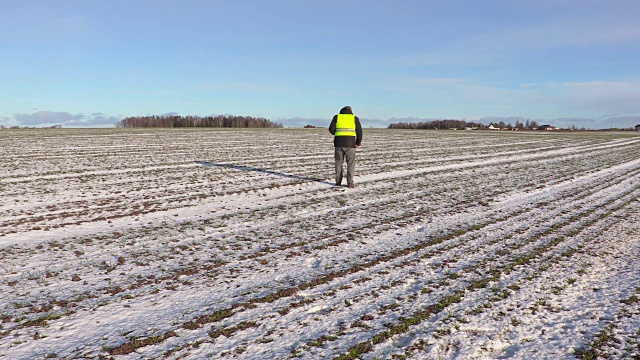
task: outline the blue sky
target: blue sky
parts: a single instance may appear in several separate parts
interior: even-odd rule
[[[54,1],[2,0],[0,10],[0,125],[18,125],[111,126],[124,116],[177,113],[183,115],[233,114],[263,117],[286,124],[325,123],[344,105],[350,105],[367,126],[381,126],[397,120],[450,118],[485,121],[491,117],[511,119],[542,119],[552,123],[591,127],[630,126],[640,122],[640,2],[625,0],[420,1],[292,0],[169,1],[165,0],[58,0]]]

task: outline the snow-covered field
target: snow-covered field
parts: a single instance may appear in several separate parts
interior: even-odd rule
[[[288,359],[561,359],[606,357],[624,359],[640,358],[640,138],[639,133],[589,133],[365,130],[364,146],[357,152],[356,189],[333,187],[333,139],[326,129],[186,130],[59,129],[55,130],[0,130],[0,359],[84,358],[93,359]]]

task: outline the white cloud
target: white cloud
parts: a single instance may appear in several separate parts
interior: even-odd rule
[[[307,125],[312,125],[320,127],[328,127],[330,123],[331,119],[309,118],[297,117],[292,118],[284,118],[275,120],[275,122],[283,124],[283,126],[288,127],[303,127]]]
[[[28,126],[39,125],[50,125],[61,124],[73,121],[81,120],[85,115],[79,114],[74,115],[67,112],[40,111],[30,114],[15,114],[15,118],[19,124]]]
[[[19,126],[42,126],[61,125],[64,127],[112,127],[122,119],[120,117],[110,116],[103,113],[93,113],[89,115],[80,113],[74,114],[67,112],[38,111],[31,114],[15,114],[12,118],[4,117],[4,119]]]
[[[640,113],[640,82],[634,81],[591,81],[589,82],[570,82],[562,83],[554,82],[538,86],[536,91],[540,94],[546,93],[549,101],[560,102],[564,103],[566,109],[571,109],[575,112],[598,114],[607,115],[605,114],[620,113],[626,114],[633,113]]]
[[[332,118],[313,118],[295,117],[293,118],[283,118],[275,120],[275,122],[280,123],[286,127],[303,127],[307,125],[313,125],[319,127],[328,128]],[[363,128],[385,128],[390,124],[396,122],[407,122],[409,119],[393,119],[383,120],[363,117],[359,117],[361,124]],[[416,121],[422,121],[422,120],[410,118]]]
[[[554,82],[517,84],[512,87],[478,80],[451,77],[445,78],[399,79],[386,85],[385,90],[402,94],[403,98],[424,104],[424,109],[438,116],[459,116],[463,114],[526,114],[534,118],[597,118],[611,114],[640,114],[640,81],[636,79],[616,81]]]

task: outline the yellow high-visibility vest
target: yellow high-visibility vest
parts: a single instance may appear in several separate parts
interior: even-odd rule
[[[355,115],[351,114],[338,114],[337,117],[335,136],[356,136]]]

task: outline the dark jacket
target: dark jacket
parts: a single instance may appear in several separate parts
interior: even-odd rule
[[[358,117],[356,115],[355,119],[356,131],[356,136],[334,136],[334,147],[347,147],[354,148],[361,145],[361,142],[363,137],[362,132],[362,128]],[[335,135],[337,119],[337,114],[333,118],[329,127],[329,132],[333,135]],[[351,109],[349,106],[345,106],[340,110],[340,114],[353,114]]]

